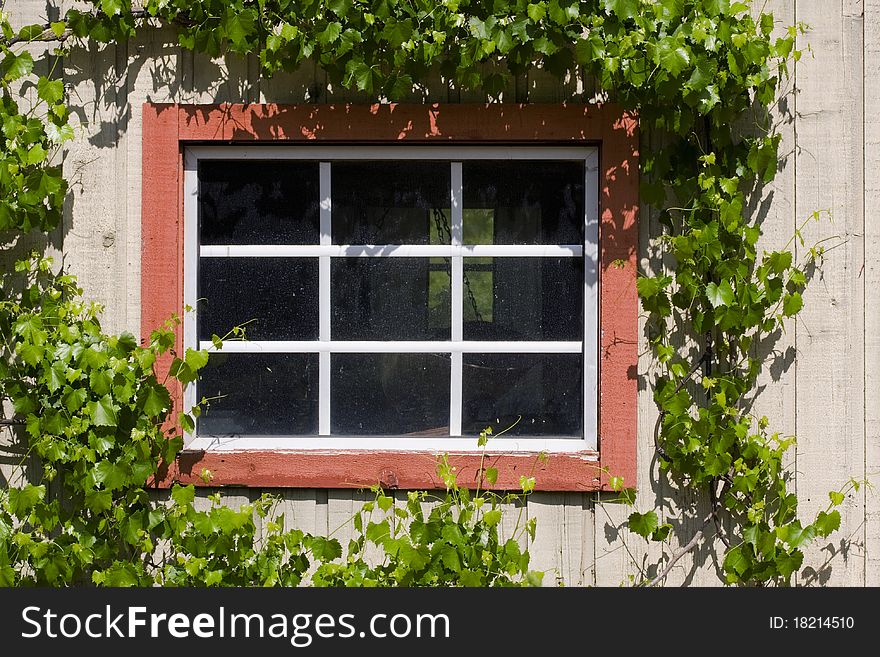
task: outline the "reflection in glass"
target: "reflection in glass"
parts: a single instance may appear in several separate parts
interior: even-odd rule
[[[313,435],[318,433],[318,386],[319,372],[317,354],[233,354],[213,353],[208,364],[202,371],[202,378],[197,385],[197,398],[207,397],[210,405],[198,420],[199,435],[238,435],[245,436],[268,435]]]
[[[331,304],[332,312],[331,335],[334,340],[448,340],[450,336],[449,324],[450,310],[450,282],[449,265],[441,258],[353,258],[334,258],[331,263]]]
[[[579,244],[583,242],[584,213],[584,163],[580,161],[485,161],[463,161],[463,238],[465,244]]]
[[[359,161],[355,162],[334,162],[331,169],[332,225],[332,240],[334,244],[450,244],[450,164],[446,162],[380,161]]]
[[[545,258],[500,257],[496,258],[464,258],[464,297],[463,302],[464,340],[514,341],[523,340],[565,340],[578,341],[582,339],[583,273],[583,258]]]
[[[206,257],[199,260],[198,321],[199,340],[209,340],[212,334],[223,336],[235,326],[244,325],[249,340],[310,340],[318,338],[318,258],[214,258]]]
[[[509,435],[530,436],[554,436],[565,437],[582,435],[582,356],[578,354],[463,354],[463,391],[462,430],[464,435],[476,435],[490,425],[496,433],[516,423],[508,432]]]
[[[201,244],[317,244],[319,240],[319,167],[318,162],[288,161],[202,160],[199,164],[199,236]]]
[[[450,354],[432,354],[332,354],[331,362],[331,433],[339,435],[448,435],[450,399]]]

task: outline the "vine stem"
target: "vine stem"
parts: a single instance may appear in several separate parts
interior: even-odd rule
[[[712,521],[714,514],[710,514],[703,522],[700,528],[686,545],[673,555],[662,572],[644,586],[651,587],[655,586],[667,576],[677,562],[695,547],[702,538],[706,526]]]

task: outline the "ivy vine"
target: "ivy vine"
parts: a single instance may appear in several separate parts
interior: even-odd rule
[[[801,310],[808,269],[823,255],[821,245],[807,251],[806,260],[796,264],[791,248],[759,253],[760,226],[747,212],[748,199],[776,176],[780,140],[769,114],[792,62],[801,57],[795,42],[804,25],[774,32],[774,16],[728,0],[326,0],[149,0],[134,9],[130,0],[87,0],[88,9],[70,9],[60,21],[15,29],[1,18],[0,229],[11,235],[56,228],[67,188],[55,155],[72,134],[62,80],[38,76],[35,107],[21,112],[13,89],[33,73],[30,42],[84,40],[106,43],[124,40],[158,23],[175,27],[181,47],[215,56],[227,53],[255,54],[265,77],[317,61],[332,82],[385,101],[405,97],[436,74],[454,85],[501,97],[511,78],[538,68],[564,79],[587,74],[613,102],[639,113],[641,128],[664,146],[640,155],[643,201],[657,208],[662,231],[656,244],[672,264],[667,273],[639,276],[638,291],[648,319],[649,341],[661,373],[652,384],[659,415],[654,438],[661,471],[712,499],[712,510],[687,550],[713,521],[727,546],[722,568],[727,583],[786,584],[803,563],[803,545],[840,527],[838,507],[856,480],[829,494],[829,506],[806,525],[797,516],[797,497],[787,489],[783,457],[794,441],[771,431],[766,418],[753,418],[746,405],[762,368],[757,347]],[[0,303],[0,391],[26,426],[31,449],[41,457],[45,481],[61,478],[66,494],[88,512],[82,518],[63,514],[64,505],[48,499],[44,485],[7,489],[0,500],[0,581],[64,582],[103,559],[92,580],[97,583],[145,583],[146,570],[129,571],[119,555],[133,550],[151,554],[157,535],[189,558],[180,569],[163,570],[162,582],[217,582],[196,578],[191,569],[228,570],[247,582],[253,563],[230,547],[248,534],[252,508],[242,515],[216,507],[204,516],[191,510],[191,490],[176,488],[169,511],[150,505],[144,487],[163,457],[169,461],[180,447],[179,438],[162,431],[170,400],[153,367],[155,357],[174,345],[170,327],[155,331],[148,346],[138,346],[132,337],[100,334],[96,311],[78,300],[72,278],[53,275],[41,260],[18,271],[30,283],[3,281],[7,299]],[[514,545],[488,537],[496,515],[477,512],[464,534],[475,536],[485,552],[448,551],[449,545],[462,545],[447,524],[417,524],[403,544],[388,544],[392,560],[411,552],[419,536],[436,545],[406,567],[436,558],[453,571],[483,572],[475,565],[488,553],[487,572],[515,574],[527,581],[527,561]],[[276,549],[263,553],[267,563],[282,564],[282,546],[297,561],[303,546],[333,560],[337,548],[314,537],[276,533]],[[665,540],[671,528],[651,512],[630,514],[629,529],[649,540]],[[175,361],[174,374],[183,382],[193,381],[206,356],[190,349]],[[189,537],[208,528],[230,531],[204,555]],[[353,569],[323,570],[320,581],[350,583]],[[215,567],[229,550],[244,561]],[[455,504],[476,502],[453,486]],[[374,525],[365,538],[395,535]],[[652,581],[661,583],[680,551]],[[446,580],[436,580],[488,584],[492,578]],[[38,538],[20,525],[45,528]],[[28,568],[13,568],[26,552]],[[388,582],[372,570],[369,581]],[[268,501],[254,507],[265,516]]]

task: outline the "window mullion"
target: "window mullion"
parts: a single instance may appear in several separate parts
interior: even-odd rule
[[[331,260],[330,255],[321,255],[319,259],[319,341],[328,343],[331,339],[331,284],[330,280]],[[330,384],[331,369],[330,365],[331,353],[322,350],[319,357],[319,435],[330,436],[330,401],[331,397]],[[332,243],[331,202],[331,166],[329,162],[321,162],[319,170],[320,174],[320,245],[328,246]]]
[[[451,162],[451,243],[453,247],[453,255],[451,259],[451,334],[452,342],[460,342],[463,338],[463,260],[460,249],[462,244],[463,226],[463,204],[462,162]],[[451,355],[450,402],[450,436],[461,436],[462,392],[463,358],[461,351],[454,351]]]

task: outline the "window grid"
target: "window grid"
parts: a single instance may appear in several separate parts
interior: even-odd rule
[[[385,447],[411,449],[455,448],[465,442],[472,449],[472,439],[455,440],[461,436],[463,353],[582,353],[583,374],[584,439],[523,438],[492,441],[497,449],[568,451],[596,448],[597,402],[596,332],[598,328],[597,268],[598,252],[598,178],[596,149],[548,148],[514,149],[476,148],[450,156],[449,149],[426,147],[404,149],[404,159],[444,159],[451,166],[451,243],[447,245],[333,245],[332,240],[331,161],[320,160],[320,240],[318,245],[198,245],[198,159],[265,159],[271,157],[315,160],[317,155],[328,160],[379,159],[402,154],[398,147],[293,149],[195,147],[187,150],[185,161],[185,302],[194,309],[197,292],[197,263],[201,257],[317,257],[319,262],[319,339],[315,341],[226,341],[223,351],[229,353],[319,353],[319,437],[297,437],[295,444],[286,443],[286,448],[300,449],[361,446],[368,439],[370,449]],[[462,159],[553,159],[586,160],[585,244],[563,245],[463,245],[463,196]],[[464,257],[585,257],[583,341],[464,341],[463,336]],[[331,436],[330,378],[331,353],[447,353],[451,354],[449,428],[451,437],[436,440],[408,437],[361,437]],[[451,265],[451,341],[333,341],[331,333],[331,261],[332,257],[448,257]],[[196,346],[196,312],[189,312],[184,322],[185,345]],[[261,450],[286,439],[282,436],[261,436],[243,439],[258,442]],[[187,436],[189,448],[199,448],[197,443],[241,441],[233,439]],[[194,386],[189,387],[185,401],[188,407],[196,402]],[[197,347],[214,350],[210,341],[201,341]]]

